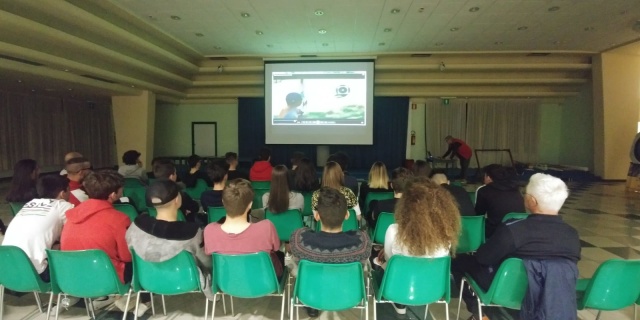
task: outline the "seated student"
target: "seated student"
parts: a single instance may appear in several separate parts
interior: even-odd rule
[[[186,193],[181,191],[181,205],[179,208],[183,213],[188,222],[197,222],[205,226],[208,223],[206,215],[201,215],[197,213],[201,210],[199,204]],[[176,182],[177,178],[177,173],[175,165],[171,160],[166,159],[162,159],[156,161],[153,167],[154,176],[155,176],[157,180],[168,180]],[[148,206],[152,206],[152,203],[147,203]]]
[[[182,181],[187,188],[191,188],[195,187],[198,179],[204,180],[207,185],[211,187],[212,186],[212,182],[208,175],[200,170],[202,161],[200,157],[194,154],[189,157],[187,161],[190,169]]]
[[[204,294],[212,298],[210,284],[204,275],[211,273],[211,258],[204,253],[203,246],[203,232],[196,223],[190,222],[177,221],[177,212],[181,205],[181,195],[180,188],[173,180],[159,180],[152,183],[147,189],[146,194],[147,202],[152,204],[157,209],[157,215],[155,219],[147,215],[139,215],[126,233],[127,244],[132,247],[143,260],[154,262],[161,262],[169,260],[185,250],[193,255],[200,270],[200,280]]]
[[[234,180],[239,178],[249,180],[249,175],[245,172],[237,169],[238,165],[238,157],[237,153],[233,152],[227,152],[225,155],[225,160],[229,168],[227,174],[228,175],[227,180],[229,181]]]
[[[37,197],[36,183],[39,173],[39,169],[36,161],[32,159],[22,159],[15,164],[10,186],[6,199],[7,202],[17,202],[26,203]],[[6,231],[6,226],[0,219],[0,234],[4,234]]]
[[[477,189],[476,196],[475,211],[477,215],[486,215],[485,233],[487,238],[491,237],[496,229],[502,222],[503,217],[510,212],[525,212],[524,199],[519,189],[518,183],[515,180],[515,173],[508,168],[498,164],[493,164],[485,167],[484,181],[485,185]]]
[[[74,158],[79,158],[84,156],[78,152],[73,151],[67,153],[64,158],[64,162],[65,166],[68,161]],[[64,176],[68,174],[67,173],[66,168],[64,168],[60,171],[60,175]]]
[[[66,213],[67,221],[61,233],[61,250],[76,250],[99,249],[104,251],[110,258],[121,282],[126,283],[130,281],[132,276],[131,257],[125,238],[125,233],[131,222],[127,215],[115,209],[112,204],[121,197],[124,183],[124,178],[115,171],[105,170],[90,173],[83,181],[83,186],[90,198]]]
[[[576,293],[575,289],[578,273],[577,262],[581,257],[581,246],[578,232],[563,220],[559,212],[568,195],[568,189],[565,183],[558,178],[545,174],[537,173],[530,178],[524,199],[524,205],[530,214],[526,219],[511,221],[499,225],[492,236],[477,251],[474,255],[466,254],[458,254],[451,262],[451,272],[459,289],[461,278],[468,273],[483,290],[488,290],[502,261],[513,256],[522,259],[528,274],[529,284],[522,306],[520,319],[545,319],[545,313],[549,319],[576,319]],[[462,296],[468,311],[474,315],[469,319],[479,319],[477,312],[477,299],[466,287]]]
[[[250,169],[249,176],[251,181],[271,181],[271,176],[272,166],[270,162],[271,156],[271,150],[265,147],[261,148],[258,160],[254,162],[254,163]]]
[[[68,163],[66,165],[67,176],[66,176],[69,181],[69,190],[70,188],[69,202],[75,206],[77,206],[81,203],[89,199],[89,198],[83,187],[82,183],[84,179],[91,171],[91,165],[88,159],[84,158],[73,158],[66,162]]]
[[[140,155],[142,154],[135,150],[129,150],[124,153],[122,157],[123,165],[118,168],[118,173],[122,175],[125,178],[135,178],[140,180],[144,184],[148,184],[148,177],[146,172],[142,166],[142,162],[140,160]]]
[[[386,167],[384,163],[377,160],[372,166],[369,173],[367,182],[363,182],[360,186],[359,202],[360,208],[366,208],[366,198],[369,193],[386,192],[393,192],[392,188],[389,183],[389,178]]]
[[[357,219],[360,220],[361,213],[357,199],[352,190],[344,186],[344,174],[339,164],[335,162],[331,161],[325,165],[323,173],[322,182],[322,187],[329,187],[338,190],[345,197],[347,204],[347,208],[352,209],[356,212]],[[312,195],[311,203],[312,207],[312,210],[316,210],[320,190],[316,190]]]
[[[429,178],[431,174],[432,169],[428,162],[427,162],[423,160],[416,160],[413,165],[412,169],[414,176],[421,176]]]
[[[302,228],[293,232],[290,238],[290,248],[293,258],[292,275],[297,275],[297,262],[302,259],[322,263],[346,263],[360,261],[366,264],[371,253],[372,243],[366,233],[360,230],[354,230],[346,232],[342,232],[342,224],[349,216],[348,208],[346,199],[340,191],[330,187],[322,187],[318,192],[317,203],[313,217],[321,222],[321,230],[316,232],[308,228]],[[306,308],[309,317],[318,317],[319,311],[311,308]]]
[[[264,194],[262,199],[263,206],[272,213],[280,213],[291,209],[295,209],[302,211],[304,207],[304,198],[299,192],[290,191],[288,183],[288,169],[283,165],[278,165],[273,168],[272,179],[270,186],[270,191]]]
[[[293,170],[292,178],[290,182],[290,186],[292,190],[299,192],[312,192],[319,189],[320,185],[315,166],[308,158],[304,158],[299,161],[296,170]]]
[[[398,167],[392,171],[391,179],[391,186],[394,193],[394,199],[378,200],[372,200],[369,206],[369,212],[364,214],[370,228],[374,230],[379,215],[383,212],[395,213],[395,206],[397,202],[402,197],[407,181],[414,175],[411,171],[402,167]]]
[[[66,221],[66,212],[74,206],[67,201],[69,194],[69,182],[64,176],[56,175],[46,175],[38,179],[36,187],[39,197],[28,202],[17,214],[12,220],[1,245],[13,245],[21,248],[29,258],[43,281],[48,282],[50,281],[46,249],[51,249],[54,243],[59,240],[63,226]]]
[[[455,199],[458,208],[461,216],[471,216],[475,215],[475,211],[474,206],[468,193],[464,188],[455,185],[451,185],[448,179],[445,174],[441,173],[435,173],[431,179],[434,183],[439,185],[448,190]]]
[[[277,232],[271,221],[263,220],[256,223],[248,222],[247,217],[251,207],[254,195],[250,182],[243,179],[232,180],[224,190],[222,199],[226,213],[226,218],[223,224],[211,223],[204,229],[205,253],[210,254],[214,253],[227,254],[240,254],[260,252],[269,252],[275,270],[278,277],[283,276],[284,254],[279,251],[280,243]]]
[[[337,152],[329,157],[326,162],[333,161],[339,164],[343,172],[344,177],[344,181],[343,185],[350,189],[356,196],[358,193],[358,183],[357,178],[353,177],[354,176],[349,175],[348,170],[347,172],[349,162],[349,158],[347,154],[343,152]]]
[[[206,211],[210,208],[223,206],[222,197],[227,181],[227,168],[226,163],[218,162],[214,162],[216,161],[210,163],[207,169],[208,174],[213,183],[213,189],[202,192],[200,200],[203,210]]]

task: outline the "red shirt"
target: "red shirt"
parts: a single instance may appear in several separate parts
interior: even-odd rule
[[[76,207],[83,201],[85,200],[86,194],[82,188],[82,184],[81,183],[77,181],[69,180],[69,199],[68,201]],[[79,195],[81,199],[80,199],[76,196]]]
[[[457,154],[461,156],[466,159],[470,159],[472,155],[472,151],[469,145],[468,145],[462,140],[456,138],[452,138],[452,143],[459,143],[460,145],[457,150]]]
[[[270,181],[271,179],[273,167],[269,161],[256,161],[250,169],[249,177],[251,181]]]

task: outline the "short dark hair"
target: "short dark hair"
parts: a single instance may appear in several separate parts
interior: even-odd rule
[[[176,173],[176,167],[174,163],[170,160],[168,159],[159,159],[154,163],[153,168],[153,172],[156,179],[168,179],[171,175]]]
[[[297,151],[293,153],[291,159],[292,164],[297,166],[304,157],[305,159],[305,155],[303,152]]]
[[[320,217],[321,223],[330,228],[335,228],[340,227],[345,219],[345,217],[347,210],[347,204],[345,196],[338,190],[328,187],[322,187],[319,191],[316,209]]]
[[[271,155],[271,151],[269,148],[265,147],[264,147],[260,149],[259,156],[259,160],[264,161],[270,160],[269,159]]]
[[[52,174],[50,175],[45,175],[39,178],[36,185],[37,194],[42,198],[51,199],[56,199],[60,192],[68,190],[69,186],[69,181],[66,177],[56,174]]]
[[[503,181],[514,180],[516,173],[512,168],[506,167],[499,164],[491,164],[484,167],[484,173],[488,176],[494,181]]]
[[[196,166],[198,162],[202,161],[201,160],[201,157],[195,154],[193,154],[188,158],[187,162],[190,168],[192,168]]]
[[[123,163],[127,165],[133,165],[137,164],[137,162],[141,154],[141,153],[135,150],[128,150],[123,154],[122,159]]]
[[[237,153],[233,152],[227,152],[225,155],[225,161],[229,162],[230,161],[239,159]]]
[[[403,167],[398,167],[392,171],[391,176],[391,183],[393,188],[396,193],[400,193],[404,192],[406,185],[409,180],[413,176],[413,172]]]
[[[343,171],[347,171],[348,166],[349,162],[349,158],[347,154],[343,152],[337,152],[333,154],[332,154],[326,162],[333,161],[339,164],[342,170]]]
[[[228,172],[229,166],[226,162],[220,161],[214,161],[210,163],[209,164],[207,168],[207,174],[211,180],[215,183],[219,183],[223,181],[225,176]]]
[[[124,177],[113,170],[104,170],[100,171],[96,171],[91,173],[85,177],[82,183],[85,191],[90,199],[94,199],[107,200],[110,194],[116,192],[124,186]]]
[[[223,204],[228,216],[233,217],[240,216],[245,213],[245,210],[249,204],[253,201],[254,193],[250,182],[247,180],[239,178],[231,181],[227,187],[223,190],[222,197]]]

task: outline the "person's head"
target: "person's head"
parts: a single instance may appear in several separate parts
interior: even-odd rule
[[[438,185],[449,184],[449,181],[446,175],[442,173],[435,173],[431,178],[432,181]]]
[[[135,165],[139,163],[140,162],[139,160],[141,153],[135,150],[128,150],[123,154],[122,159],[123,163],[126,165]]]
[[[64,157],[64,161],[65,163],[74,158],[84,157],[83,156],[83,155],[78,152],[72,151],[73,152],[68,152]]]
[[[56,174],[50,175],[45,175],[39,178],[36,185],[36,189],[38,194],[40,198],[51,199],[61,199],[68,200],[69,196],[69,180],[63,176]]]
[[[337,162],[331,161],[327,162],[324,168],[322,179],[322,187],[329,187],[334,189],[338,189],[344,185],[344,174],[340,166]]]
[[[197,168],[199,169],[201,162],[201,157],[195,154],[192,154],[187,160],[190,169],[191,168]]]
[[[319,191],[317,205],[314,211],[314,218],[321,221],[323,231],[328,229],[341,230],[343,221],[348,218],[347,203],[343,194],[334,188],[326,187],[322,187]]]
[[[38,165],[36,161],[32,159],[22,159],[17,162],[14,166],[13,175],[13,179],[22,180],[28,181],[30,185],[33,186],[39,175],[39,169]]]
[[[388,189],[389,179],[386,167],[384,163],[377,160],[372,166],[369,173],[368,179],[369,187],[372,188],[384,189]]]
[[[290,92],[292,93],[287,94],[286,98],[286,102],[288,107],[291,108],[299,107],[302,103],[302,96],[300,93],[294,92]]]
[[[427,162],[423,160],[416,160],[412,166],[412,170],[415,176],[422,176],[429,177],[431,173],[431,167],[428,162]]]
[[[156,180],[147,187],[146,194],[146,202],[152,204],[158,211],[158,219],[162,220],[175,221],[177,220],[177,213],[182,203],[180,188],[175,181],[164,179],[166,180]]]
[[[123,176],[112,170],[102,170],[89,173],[84,179],[82,183],[85,191],[90,199],[106,200],[112,203],[121,197],[124,184],[124,180]]]
[[[271,158],[271,151],[269,148],[265,147],[262,147],[259,153],[259,160],[262,161],[269,161]]]
[[[452,143],[454,138],[450,135],[447,135],[444,140],[446,143],[450,144]]]
[[[268,210],[273,213],[280,213],[288,210],[289,205],[290,189],[288,183],[288,170],[286,166],[282,165],[276,165],[272,170],[272,177],[270,186],[270,190],[268,200]]]
[[[227,175],[229,166],[228,163],[220,161],[214,161],[210,162],[207,168],[207,174],[213,183],[218,184],[222,183],[226,183]]]
[[[233,152],[227,152],[225,155],[225,160],[228,165],[232,167],[236,166],[238,162],[238,157],[237,153]]]
[[[294,176],[293,183],[296,190],[311,190],[318,187],[318,179],[315,166],[310,159],[306,158],[302,158],[294,172]]]
[[[156,179],[163,179],[175,181],[177,180],[177,173],[175,164],[171,160],[167,159],[159,159],[154,163],[153,168],[153,172]]]
[[[66,166],[65,168],[67,172],[67,178],[72,181],[80,182],[92,171],[90,170],[91,166],[89,160],[83,157],[78,158],[73,158],[66,162]]]
[[[347,171],[348,170],[349,158],[347,154],[343,152],[339,152],[332,154],[327,161],[328,162],[332,161],[338,163],[343,171]]]
[[[457,244],[461,223],[460,214],[455,201],[449,191],[423,177],[416,177],[408,182],[402,197],[398,201],[395,208],[395,218],[398,225],[398,232],[397,239],[400,244],[407,249],[410,255],[419,256],[433,254],[441,248],[450,248],[454,250]]]
[[[247,214],[251,207],[254,195],[254,193],[250,181],[241,178],[232,180],[224,190],[222,196],[222,201],[228,217],[238,217]]]
[[[569,192],[565,183],[559,178],[549,175],[541,173],[537,173],[532,175],[526,187],[525,202],[525,208],[531,213],[555,215],[558,213],[568,196]]]
[[[484,174],[484,184],[488,184],[495,181],[502,181],[507,180],[508,176],[507,172],[503,166],[499,164],[491,164],[489,165],[488,165],[483,168]]]
[[[405,191],[406,184],[411,177],[413,177],[413,172],[403,167],[398,167],[392,171],[391,176],[391,185],[396,195],[401,194]]]
[[[291,159],[292,166],[296,169],[300,162],[304,157],[305,156],[303,152],[301,152],[297,151],[293,153]]]

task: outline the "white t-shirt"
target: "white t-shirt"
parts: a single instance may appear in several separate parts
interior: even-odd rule
[[[11,221],[7,229],[2,245],[13,245],[21,248],[31,260],[37,272],[41,273],[47,268],[46,253],[45,249],[50,249],[56,240],[59,240],[63,226],[66,221],[66,211],[74,207],[71,203],[63,200],[51,199],[35,199],[27,203],[23,207]]]
[[[401,244],[397,242],[398,226],[399,224],[395,223],[390,225],[386,232],[385,237],[384,250],[385,260],[388,261],[393,255],[397,254],[407,256],[411,256],[406,249]],[[450,248],[446,247],[445,249],[444,247],[438,249],[434,254],[428,255],[420,256],[418,257],[433,258],[443,257],[449,255]]]

